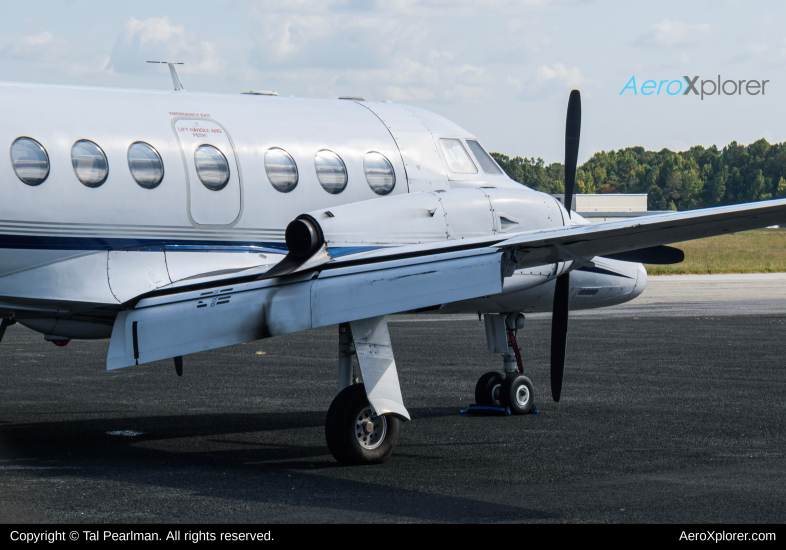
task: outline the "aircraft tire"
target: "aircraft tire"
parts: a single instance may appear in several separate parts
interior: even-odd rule
[[[478,379],[475,390],[475,401],[477,405],[486,406],[501,406],[498,392],[497,397],[495,400],[495,389],[500,388],[505,379],[503,374],[496,372],[487,372]]]
[[[353,384],[341,391],[332,402],[327,414],[325,429],[325,434],[328,447],[331,453],[338,462],[347,465],[364,465],[379,464],[385,462],[393,452],[399,433],[399,419],[389,415],[372,416],[364,384]]]
[[[500,396],[502,405],[509,408],[512,414],[517,415],[529,414],[532,410],[534,405],[534,393],[531,381],[522,374],[518,373],[505,379],[500,389]]]

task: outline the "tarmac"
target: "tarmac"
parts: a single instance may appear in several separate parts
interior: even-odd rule
[[[501,369],[501,357],[486,353],[483,325],[475,316],[391,316],[389,322],[405,402],[414,420],[402,425],[398,446],[388,463],[371,467],[341,467],[328,452],[324,438],[324,415],[336,391],[338,337],[335,326],[185,357],[184,377],[177,377],[171,361],[106,372],[107,341],[75,341],[60,349],[19,324],[9,328],[0,346],[0,522],[193,523],[560,522],[636,522],[783,523],[786,519],[786,369],[786,274],[651,277],[645,294],[625,305],[571,314],[562,401],[554,404],[549,393],[549,315],[530,315],[518,338],[540,413],[517,417],[467,417],[458,412],[472,402],[475,382],[485,371]]]

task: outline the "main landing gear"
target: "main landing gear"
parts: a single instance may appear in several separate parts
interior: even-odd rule
[[[348,465],[366,465],[383,463],[392,453],[398,440],[400,420],[410,420],[409,414],[403,404],[398,378],[387,326],[383,316],[339,325],[339,392],[333,401],[327,413],[325,433],[328,448],[338,462]],[[353,366],[353,357],[357,358],[362,383],[356,378]]]
[[[382,463],[392,454],[398,438],[399,430],[399,419],[389,415],[376,415],[368,400],[364,384],[354,384],[341,391],[331,404],[327,414],[325,431],[328,447],[331,453],[340,463],[353,465],[374,464]]]
[[[383,316],[339,324],[339,358],[338,393],[328,410],[325,428],[327,447],[338,462],[348,465],[365,465],[382,463],[392,454],[398,439],[400,421],[410,420],[409,413],[404,406],[387,325]],[[503,353],[504,373],[491,372],[481,376],[476,388],[476,404],[508,409],[513,414],[526,414],[532,411],[534,394],[532,384],[523,374],[523,367],[516,340],[516,331],[524,327],[525,319],[523,313],[489,314],[485,317],[488,348],[491,353]],[[353,361],[356,357],[360,378],[356,376]]]
[[[532,383],[523,373],[523,366],[516,339],[516,332],[525,326],[525,316],[520,313],[510,313],[508,314],[485,314],[485,320],[487,341],[489,353],[503,353],[504,374],[497,372],[489,372],[480,377],[475,387],[475,400],[477,405],[506,408],[514,415],[529,414],[534,406],[534,393]]]

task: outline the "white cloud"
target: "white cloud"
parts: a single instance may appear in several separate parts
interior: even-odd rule
[[[742,62],[763,61],[777,64],[781,64],[786,50],[782,49],[784,42],[782,38],[777,40],[771,40],[761,39],[751,42],[744,43],[739,45],[737,53],[731,57],[732,61],[738,63]]]
[[[598,83],[584,77],[576,66],[569,68],[561,63],[556,63],[552,66],[544,65],[538,66],[531,77],[524,81],[508,77],[507,86],[519,93],[520,97],[527,99],[535,99],[570,90],[582,86],[593,86]]]
[[[575,67],[568,69],[561,63],[557,63],[552,68],[546,65],[539,66],[536,71],[536,82],[542,84],[552,82],[556,82],[570,86],[576,86],[586,81],[581,75],[579,69]]]
[[[13,41],[10,45],[3,49],[3,55],[6,57],[29,60],[57,57],[56,53],[59,51],[57,42],[52,32],[45,31],[37,34],[25,36]]]
[[[235,76],[246,84],[259,89],[273,88],[280,92],[304,96],[327,97],[337,97],[343,95],[358,95],[371,99],[381,99],[399,102],[428,102],[441,103],[457,101],[473,101],[481,98],[487,86],[495,81],[483,69],[466,64],[449,64],[443,67],[438,67],[405,57],[392,59],[389,65],[383,67],[362,69],[301,68],[285,71],[280,70],[238,69]]]
[[[185,63],[182,72],[188,74],[218,74],[223,68],[225,64],[218,54],[215,42],[200,39],[195,33],[188,32],[183,25],[175,25],[166,17],[153,17],[141,21],[132,17],[126,23],[112,50],[109,68],[115,72],[138,73],[146,70],[145,61],[176,61]]]
[[[473,0],[306,0],[257,0],[255,3],[261,13],[272,14],[289,13],[312,14],[344,13],[357,15],[371,12],[421,17],[453,17],[474,18],[492,13],[498,16],[503,16],[511,13],[518,14],[523,8],[536,9],[584,2],[588,0],[485,0],[481,2]]]
[[[47,74],[54,74],[71,78],[78,78],[95,75],[105,70],[109,60],[105,53],[94,47],[57,36],[50,31],[43,31],[38,33],[21,36],[9,37],[4,44],[0,43],[0,58],[24,62],[35,71]]]
[[[475,101],[483,95],[483,87],[493,84],[494,78],[486,66],[488,62],[485,50],[456,34],[455,26],[444,18],[449,2],[398,2],[360,10],[351,9],[352,2],[314,2],[302,0],[294,6],[275,2],[258,4],[252,12],[254,49],[247,55],[249,68],[236,70],[236,77],[253,86],[265,88],[273,86],[286,88],[286,93],[333,97],[346,94],[405,102],[449,102],[457,100]],[[420,11],[417,17],[412,17],[411,9],[430,9],[437,6],[443,11],[439,26],[430,24]],[[476,14],[481,8],[475,3]],[[471,3],[459,2],[466,7]]]
[[[253,39],[256,45],[248,58],[252,65],[259,68],[287,68],[374,69],[388,64],[392,52],[406,39],[413,39],[413,32],[419,25],[401,25],[400,21],[377,12],[372,13],[339,11],[327,11],[323,8],[312,10],[277,11],[254,9],[252,15],[254,22]]]
[[[569,4],[579,3],[587,0],[485,0],[481,2],[474,0],[402,0],[385,4],[380,2],[379,7],[385,6],[388,10],[420,16],[452,17],[456,16],[473,18],[493,13],[498,16],[521,13],[522,8],[532,9],[553,7]]]
[[[636,44],[649,47],[662,47],[685,46],[696,44],[702,40],[708,35],[710,28],[709,24],[698,24],[692,25],[681,22],[668,20],[665,20],[653,25],[637,39]]]

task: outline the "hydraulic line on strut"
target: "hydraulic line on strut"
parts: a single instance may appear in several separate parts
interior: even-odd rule
[[[517,371],[523,374],[523,366],[521,357],[519,349],[517,343],[514,330],[508,330],[508,339],[511,346],[513,348],[517,364]]]

